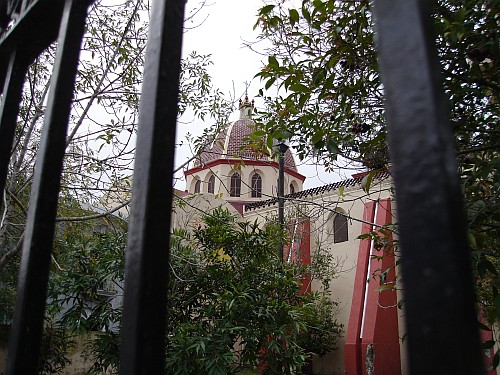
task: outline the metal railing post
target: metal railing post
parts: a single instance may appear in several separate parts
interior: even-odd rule
[[[136,156],[133,179],[132,202],[126,259],[124,309],[120,355],[120,374],[162,374],[165,370],[165,342],[169,264],[169,239],[173,193],[173,179],[177,110],[185,0],[162,0],[153,3],[144,72],[138,129]]]
[[[375,16],[380,70],[385,93],[389,141],[396,193],[398,224],[402,256],[402,274],[404,279],[406,323],[407,327],[410,371],[411,375],[484,374],[481,359],[470,262],[470,251],[466,237],[466,224],[457,173],[456,159],[451,133],[446,102],[440,77],[440,69],[434,44],[433,27],[430,15],[431,2],[422,0],[375,0]]]

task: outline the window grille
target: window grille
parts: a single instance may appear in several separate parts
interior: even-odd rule
[[[213,175],[211,175],[208,181],[208,193],[214,194],[215,188],[215,176]]]
[[[339,243],[343,242],[348,241],[348,225],[347,218],[343,215],[338,213],[334,215],[333,223],[333,227],[334,243]]]
[[[239,173],[238,172],[234,172],[231,177],[230,186],[230,196],[233,197],[240,197],[241,191],[241,177]]]
[[[262,197],[262,178],[259,173],[255,173],[252,177],[252,179],[251,183],[252,189],[251,196],[254,198],[258,198]]]

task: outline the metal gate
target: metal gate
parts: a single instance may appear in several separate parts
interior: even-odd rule
[[[483,374],[481,361],[463,213],[446,110],[442,97],[442,89],[436,74],[439,70],[430,32],[430,2],[418,0],[377,0],[375,4],[381,72],[387,99],[387,111],[398,208],[406,291],[410,368],[411,374]],[[3,194],[23,85],[29,64],[55,39],[59,41],[30,201],[14,320],[9,347],[7,374],[35,374],[37,370],[58,194],[65,146],[65,140],[80,47],[85,25],[87,8],[93,0],[0,0],[0,87],[3,87],[0,111],[0,194]],[[174,147],[184,8],[185,0],[158,0],[153,5],[140,112],[126,268],[126,283],[120,369],[120,374],[159,374],[164,372],[165,328],[169,239],[165,229],[170,227]],[[17,21],[9,30],[4,31],[14,17]]]

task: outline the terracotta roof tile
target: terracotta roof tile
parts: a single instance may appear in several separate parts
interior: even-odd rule
[[[253,121],[249,119],[240,119],[228,125],[213,141],[207,142],[206,146],[194,163],[193,167],[200,167],[207,163],[217,159],[238,158],[250,159],[266,161],[271,159],[266,155],[257,155],[253,149],[244,146],[249,143],[243,139],[248,137],[252,130]],[[294,171],[298,171],[291,151],[287,150],[285,154],[285,167]],[[227,140],[228,135],[229,139]]]

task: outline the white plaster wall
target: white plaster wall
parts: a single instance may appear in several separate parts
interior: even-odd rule
[[[344,331],[347,328],[351,306],[360,240],[356,239],[361,233],[362,222],[356,219],[363,219],[364,205],[367,201],[390,197],[390,185],[386,182],[377,185],[374,181],[369,195],[358,186],[344,189],[343,195],[337,190],[306,198],[301,198],[301,201],[308,200],[309,204],[287,200],[285,206],[286,215],[293,216],[297,214],[311,216],[311,257],[315,255],[320,248],[328,251],[333,257],[337,265],[335,276],[331,283],[330,292],[333,300],[340,302],[335,316],[338,322],[344,325]],[[317,358],[314,362],[314,374],[321,374],[344,375],[344,368],[343,347],[345,343],[345,336],[338,341],[339,349],[321,358]],[[337,210],[349,215],[348,224],[348,241],[335,244],[333,237],[333,216]],[[245,213],[244,220],[252,221],[256,219],[260,222],[265,222],[266,218],[277,215],[277,205]],[[313,289],[319,290],[320,285],[313,284]]]
[[[201,193],[183,198],[182,204],[176,203],[174,201],[174,207],[172,217],[172,227],[190,230],[196,228],[202,221],[202,215],[209,214],[218,207],[222,207],[229,210],[230,213],[236,216],[240,216],[234,207],[223,199],[214,195],[206,193]]]
[[[236,165],[222,164],[217,165],[186,176],[186,185],[189,193],[194,193],[196,179],[202,180],[201,188],[201,192],[208,192],[208,177],[213,174],[215,177],[215,187],[214,194],[222,194],[222,197],[229,200],[260,200],[275,197],[277,196],[277,191],[278,169],[272,166],[254,166],[250,164],[243,164],[238,160]],[[242,180],[240,197],[230,197],[229,191],[230,189],[230,178],[233,172],[238,172]],[[259,173],[262,178],[262,198],[251,198],[251,179],[254,173]],[[289,194],[289,187],[292,182],[295,186],[297,192],[302,190],[303,184],[301,180],[285,172],[285,194]]]

